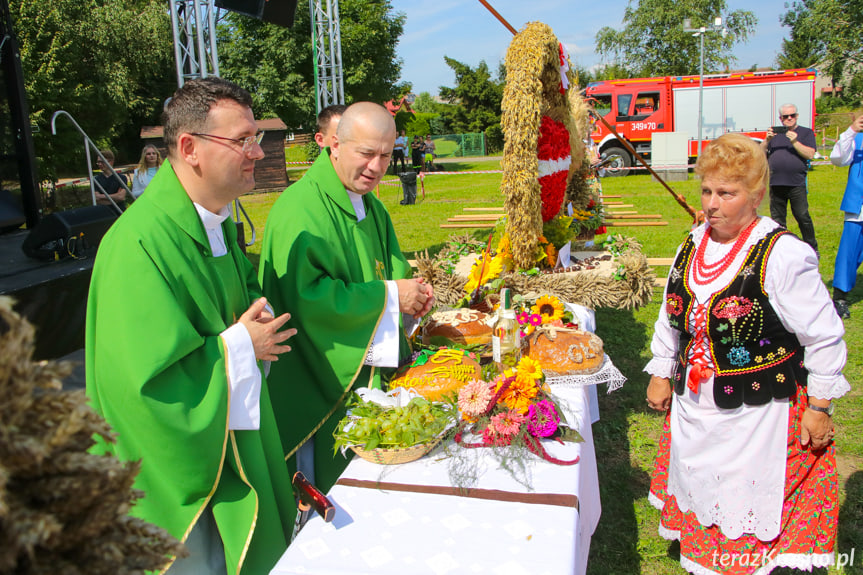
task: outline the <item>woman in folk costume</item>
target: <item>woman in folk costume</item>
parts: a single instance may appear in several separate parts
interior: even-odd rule
[[[645,369],[651,376],[646,398],[650,408],[667,412],[649,495],[650,501],[661,510],[659,532],[664,538],[680,540],[680,564],[693,574],[765,574],[782,565],[807,570],[834,562],[838,509],[837,477],[833,442],[832,401],[851,389],[842,372],[846,358],[843,327],[819,274],[816,254],[809,246],[756,211],[768,187],[769,171],[765,156],[754,142],[738,134],[727,134],[710,143],[695,166],[701,180],[701,201],[707,222],[694,230],[681,247],[672,267],[651,347],[654,356]]]

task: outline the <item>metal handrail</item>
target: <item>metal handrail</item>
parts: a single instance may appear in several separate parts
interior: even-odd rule
[[[235,206],[235,221],[239,221],[242,213],[244,217],[246,222],[248,222],[251,232],[251,240],[244,244],[248,247],[252,246],[255,242],[256,234],[256,230],[254,225],[251,219],[242,205],[238,199],[234,200]]]
[[[111,196],[107,194],[104,188],[95,181],[93,174],[90,147],[94,150],[103,163],[108,169],[110,173],[109,175],[117,179],[121,186],[125,189],[127,197],[131,202],[135,200],[125,180],[116,172],[89,137],[86,133],[68,112],[60,110],[54,113],[51,120],[51,125],[52,135],[56,135],[56,119],[61,116],[66,116],[78,132],[83,136],[90,188],[92,205],[96,206],[95,186],[98,186],[99,190],[110,202],[119,215],[122,214],[122,210],[117,204]]]

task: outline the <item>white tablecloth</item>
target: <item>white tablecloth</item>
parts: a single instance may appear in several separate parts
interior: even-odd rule
[[[595,456],[586,388],[555,390],[571,426],[576,427],[586,441],[578,444],[545,442],[546,448],[553,456],[563,459],[581,458],[575,466],[558,466],[531,456],[527,459],[528,487],[515,480],[510,472],[498,468],[498,460],[486,449],[456,449],[458,462],[468,461],[477,471],[476,489],[498,490],[520,501],[487,500],[450,494],[409,492],[337,485],[327,494],[337,508],[335,520],[327,525],[319,516],[312,517],[272,571],[272,575],[291,574],[340,575],[351,574],[396,575],[492,573],[496,575],[541,575],[584,574],[591,538],[601,514]],[[355,457],[340,478],[411,486],[452,487],[449,470],[452,461],[441,447],[416,462],[395,466],[378,466]],[[546,494],[564,496],[536,502]],[[577,509],[573,504],[573,494],[578,498]]]

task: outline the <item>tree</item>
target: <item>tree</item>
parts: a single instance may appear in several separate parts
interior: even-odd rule
[[[784,27],[790,28],[790,38],[783,39],[781,52],[777,55],[776,64],[779,69],[807,68],[816,65],[824,56],[825,49],[824,42],[821,36],[811,36],[806,27],[801,25],[812,13],[802,4],[798,9],[791,9],[780,17],[780,21]]]
[[[858,103],[863,95],[863,45],[860,41],[860,31],[863,27],[863,4],[858,0],[803,0],[792,3],[789,11],[781,17],[783,24],[792,28],[792,33],[802,38],[816,39],[822,64],[829,75],[833,77],[834,85],[842,85],[845,89],[843,99],[850,102]]]
[[[689,33],[683,31],[683,18],[690,18],[693,28],[711,23],[716,16],[722,16],[728,34],[724,36],[718,33],[708,33],[704,35],[704,72],[726,69],[735,60],[730,51],[736,42],[745,41],[754,33],[757,19],[753,12],[744,10],[727,11],[726,0],[638,0],[636,5],[630,0],[624,14],[624,29],[618,30],[608,27],[601,28],[596,36],[596,48],[598,52],[629,72],[631,76],[650,76],[696,74],[699,70],[700,40]]]
[[[446,101],[454,105],[442,112],[443,119],[454,133],[470,133],[483,132],[488,126],[500,123],[500,113],[505,81],[505,72],[501,64],[497,79],[493,79],[486,63],[482,60],[475,69],[446,56],[445,61],[455,72],[456,88],[440,87],[440,96]]]
[[[39,161],[41,178],[48,178],[63,170],[83,168],[82,139],[67,123],[58,123],[58,136],[52,136],[50,123],[53,113],[59,109],[69,112],[98,145],[107,145],[132,133],[137,150],[137,131],[143,123],[153,123],[158,117],[162,102],[176,87],[172,63],[173,56],[170,19],[163,2],[159,0],[20,0],[9,4],[19,42],[22,67],[32,123],[39,128],[34,134],[34,143]]]
[[[314,64],[308,3],[299,2],[297,7],[294,25],[290,28],[281,27],[234,13],[229,14],[219,28],[219,56],[222,75],[249,90],[253,96],[256,115],[277,115],[291,127],[313,126],[316,111]],[[364,100],[382,103],[406,92],[405,85],[396,84],[401,72],[401,64],[394,49],[403,30],[405,15],[393,13],[390,0],[339,0],[340,24],[345,97],[347,103]]]
[[[439,104],[436,102],[429,92],[421,92],[416,98],[411,108],[416,112],[434,113],[438,111]]]

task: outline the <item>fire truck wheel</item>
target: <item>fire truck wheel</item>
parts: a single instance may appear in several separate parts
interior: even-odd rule
[[[623,149],[616,147],[611,147],[604,150],[601,155],[601,159],[613,158],[609,163],[605,165],[605,176],[625,176],[629,174],[630,170],[621,168],[629,168],[631,165],[631,160],[629,154]]]

